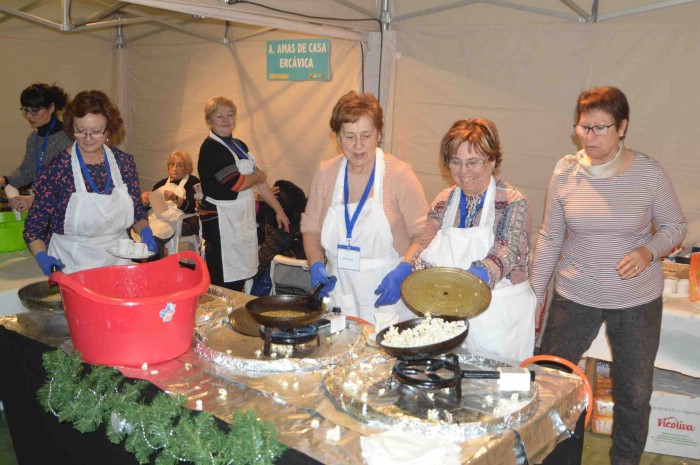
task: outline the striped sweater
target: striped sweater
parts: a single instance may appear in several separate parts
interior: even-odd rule
[[[642,245],[650,249],[655,257],[663,257],[682,241],[688,227],[670,180],[658,162],[639,152],[635,152],[635,158],[631,166],[622,174],[609,179],[593,179],[573,170],[573,166],[554,172],[548,188],[544,221],[538,237],[531,281],[539,303],[543,302],[546,289],[551,277],[555,275],[555,290],[564,297],[582,305],[608,309],[620,309],[644,304],[660,296],[663,290],[663,271],[660,262],[656,260],[634,279],[622,280],[616,270],[616,263],[628,253]]]

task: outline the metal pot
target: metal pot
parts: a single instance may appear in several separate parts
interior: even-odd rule
[[[46,311],[64,312],[64,309],[59,287],[55,285],[51,285],[46,281],[42,281],[25,286],[18,291],[18,296],[22,304],[27,308],[31,310]]]
[[[412,347],[394,347],[385,345],[383,342],[385,336],[390,327],[385,328],[377,334],[376,339],[377,343],[384,351],[398,359],[409,360],[428,358],[448,352],[461,344],[467,336],[469,329],[469,322],[465,321],[466,326],[464,331],[460,334],[450,339],[436,343],[422,346]],[[416,318],[393,325],[401,332],[407,329],[417,326],[425,320],[425,318]]]

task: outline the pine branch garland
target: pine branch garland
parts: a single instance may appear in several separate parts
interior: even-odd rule
[[[170,465],[183,462],[203,464],[271,465],[286,448],[277,441],[275,425],[258,420],[254,412],[233,411],[231,424],[227,432],[219,428],[214,417],[207,412],[194,412],[183,407],[186,400],[183,396],[170,396],[161,391],[146,405],[142,391],[149,384],[144,381],[131,382],[115,369],[107,366],[93,366],[86,374],[79,353],[68,354],[58,350],[43,354],[43,365],[48,375],[46,383],[39,389],[37,396],[45,411],[53,413],[61,422],[70,421],[77,430],[83,433],[95,432],[104,423],[110,442],[117,444],[124,441],[126,450],[134,454],[139,463],[149,463],[153,461],[158,465]]]

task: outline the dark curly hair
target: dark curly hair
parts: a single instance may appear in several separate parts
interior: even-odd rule
[[[52,103],[55,107],[55,111],[60,111],[65,107],[68,101],[68,94],[60,87],[56,85],[50,85],[43,83],[34,83],[22,91],[20,98],[21,106],[31,108],[49,108]]]
[[[113,135],[117,133],[123,126],[123,120],[118,108],[103,91],[95,90],[90,90],[78,93],[72,101],[67,106],[64,117],[64,121],[65,131],[70,137],[74,138],[74,119],[84,117],[89,114],[103,115],[106,119],[106,134]]]

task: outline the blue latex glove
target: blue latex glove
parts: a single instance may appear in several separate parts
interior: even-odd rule
[[[156,240],[150,227],[147,226],[142,229],[140,233],[141,242],[146,244],[149,251],[152,252],[157,252],[158,248]]]
[[[323,287],[318,295],[321,297],[327,296],[334,288],[337,280],[335,276],[328,276],[325,266],[322,262],[318,261],[311,265],[310,269],[311,279],[311,289],[315,288],[319,284],[323,284]]]
[[[375,291],[376,296],[377,295],[381,294],[375,303],[375,307],[386,305],[392,305],[397,302],[401,295],[401,285],[405,278],[411,274],[412,268],[408,262],[403,261],[396,266],[397,267],[386,275],[379,286]]]
[[[60,260],[54,257],[49,255],[45,251],[41,251],[36,254],[35,258],[43,273],[48,276],[52,273],[54,267],[60,270],[65,266]]]
[[[486,283],[488,284],[488,275],[485,269],[485,268],[478,266],[473,266],[466,270],[468,272],[476,276]]]

